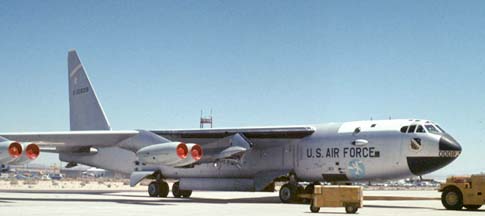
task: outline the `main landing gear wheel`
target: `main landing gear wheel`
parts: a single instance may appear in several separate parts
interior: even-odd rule
[[[164,182],[162,182],[158,185],[160,185],[159,197],[167,197],[169,193],[169,187],[168,183],[167,183],[163,181]]]
[[[295,201],[297,196],[297,188],[289,184],[284,184],[280,189],[279,193],[279,197],[282,202],[285,203],[290,203]]]
[[[158,184],[155,182],[151,182],[148,186],[148,193],[150,197],[157,197],[159,193],[159,184]]]
[[[169,192],[169,187],[167,183],[163,181],[159,183],[155,181],[152,181],[148,186],[148,192],[150,197],[167,197]]]
[[[462,209],[463,205],[463,199],[461,191],[457,188],[453,187],[449,187],[444,190],[441,197],[441,201],[444,207],[449,210],[458,210]]]
[[[172,185],[172,193],[174,197],[179,198],[181,197],[188,198],[191,196],[192,192],[191,190],[180,190],[180,184],[181,183],[177,182]]]

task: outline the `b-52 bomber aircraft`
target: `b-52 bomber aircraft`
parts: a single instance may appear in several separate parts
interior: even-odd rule
[[[193,190],[239,191],[274,191],[274,181],[288,182],[280,188],[279,195],[282,202],[292,202],[296,200],[299,193],[312,190],[313,186],[321,182],[342,183],[361,181],[395,179],[417,176],[432,172],[449,164],[459,156],[462,149],[458,142],[434,122],[427,120],[406,119],[396,120],[377,120],[295,126],[235,128],[172,130],[130,130],[122,131],[112,130],[87,74],[75,50],[68,52],[68,69],[70,116],[70,131],[63,132],[19,133],[5,133],[0,135],[13,140],[38,143],[43,148],[50,148],[59,154],[60,161],[68,162],[68,167],[83,164],[124,173],[131,174],[131,186],[135,185],[145,178],[153,179],[148,188],[149,195],[155,197],[166,197],[170,191],[165,179],[177,180],[172,187],[172,192],[175,197],[190,197]],[[302,186],[304,182],[309,183],[306,188]]]

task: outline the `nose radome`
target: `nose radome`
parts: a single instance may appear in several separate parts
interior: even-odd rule
[[[462,151],[462,148],[458,142],[450,136],[449,135],[445,135],[441,137],[439,141],[439,150],[442,151]]]
[[[439,156],[415,157],[417,156],[411,157],[407,157],[408,166],[411,172],[415,175],[421,175],[429,173],[437,170],[449,164],[453,161],[461,154],[462,148],[458,142],[454,138],[449,135],[444,135],[440,138],[439,143]]]

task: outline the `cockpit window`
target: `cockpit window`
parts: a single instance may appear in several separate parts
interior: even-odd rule
[[[435,127],[432,125],[425,125],[426,128],[429,133],[433,133],[438,134],[441,132],[437,130],[436,127]]]
[[[442,133],[446,133],[444,129],[443,129],[438,125],[435,126],[439,128],[439,129]]]
[[[425,133],[425,131],[422,125],[419,125],[417,128],[416,133]]]
[[[406,133],[407,132],[408,126],[403,126],[400,131],[403,133]]]
[[[416,125],[411,125],[409,128],[408,133],[413,133],[415,131],[416,127]]]

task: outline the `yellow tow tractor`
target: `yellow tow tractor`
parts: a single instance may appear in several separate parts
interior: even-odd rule
[[[480,208],[485,202],[485,174],[479,174],[481,175],[461,176],[452,176],[447,178],[446,182],[440,185],[439,192],[442,192],[441,201],[444,207],[449,210],[459,210],[464,207],[469,210],[476,210]]]
[[[358,186],[334,186],[314,185],[314,194],[307,194],[299,196],[306,199],[311,199],[310,208],[311,212],[315,213],[319,212],[321,207],[345,207],[345,211],[348,213],[356,213],[358,209],[363,207],[363,192],[362,187]]]

